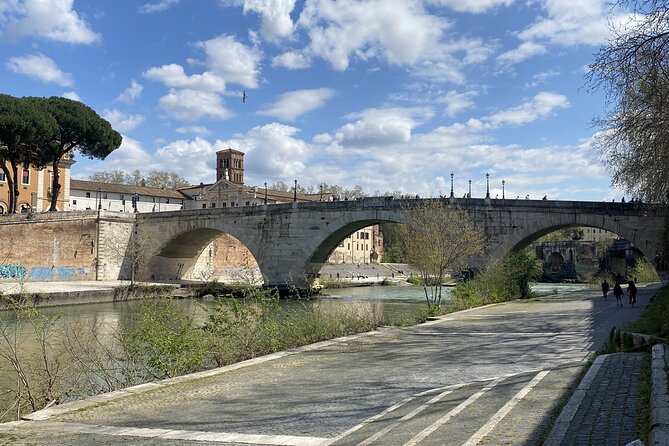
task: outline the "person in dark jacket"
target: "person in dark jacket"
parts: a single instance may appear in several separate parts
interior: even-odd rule
[[[628,291],[629,304],[632,305],[636,304],[637,288],[633,280],[628,281],[628,287],[627,291]]]
[[[616,302],[617,306],[623,306],[622,301],[622,297],[624,293],[621,286],[619,282],[616,282],[616,283],[613,288],[613,293],[616,299]]]
[[[601,285],[601,288],[604,299],[606,300],[610,287],[609,283],[605,280],[604,281]]]

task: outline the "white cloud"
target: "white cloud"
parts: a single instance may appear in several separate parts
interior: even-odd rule
[[[347,70],[352,54],[361,59],[378,58],[394,65],[409,65],[417,62],[439,42],[448,24],[443,18],[427,14],[420,3],[409,0],[395,0],[390,8],[386,0],[372,0],[365,2],[350,0],[311,0],[306,2],[297,24],[308,31],[310,41],[308,49],[311,53],[328,61],[335,70]]]
[[[348,119],[358,119],[354,122],[345,124],[334,133],[334,139],[338,145],[368,149],[374,147],[383,147],[388,144],[408,143],[411,139],[413,129],[433,116],[431,110],[424,108],[387,108],[385,109],[368,109],[358,113],[347,115]]]
[[[258,84],[259,69],[258,66],[263,55],[260,50],[246,46],[236,40],[233,36],[222,35],[213,39],[198,42],[197,46],[203,48],[207,56],[207,66],[215,76],[219,77],[226,82],[236,83],[248,88],[256,88]]]
[[[277,67],[282,67],[288,69],[295,70],[308,68],[310,66],[310,62],[309,58],[302,53],[298,51],[289,51],[277,56],[272,59],[272,66]]]
[[[261,15],[261,28],[260,32],[263,38],[273,41],[288,37],[293,33],[294,25],[290,16],[295,6],[296,0],[244,0],[244,12],[253,11]]]
[[[102,38],[91,29],[87,23],[79,17],[78,13],[73,8],[73,0],[22,0],[16,1],[4,2],[4,10],[0,10],[3,14],[7,23],[4,30],[0,30],[0,35],[5,38],[14,41],[27,37],[33,36],[55,41],[78,44],[90,44],[98,41]]]
[[[539,73],[532,76],[532,81],[525,84],[525,87],[528,88],[536,87],[541,84],[545,82],[549,79],[560,75],[560,72],[550,69]]]
[[[72,86],[73,82],[71,74],[61,71],[52,59],[40,53],[10,58],[6,65],[8,69],[16,73],[22,74],[45,83],[51,83],[62,86]]]
[[[510,6],[515,0],[427,0],[427,3],[442,6],[447,6],[459,12],[482,13],[501,6]]]
[[[318,89],[298,90],[285,93],[280,96],[277,102],[272,105],[268,108],[257,113],[266,116],[273,116],[283,120],[291,121],[295,119],[299,116],[307,112],[323,106],[327,100],[331,98],[335,93],[333,89],[327,88],[320,88]]]
[[[222,143],[226,147],[231,147],[246,153],[247,176],[250,184],[260,184],[265,181],[289,181],[302,175],[311,156],[311,148],[302,140],[294,137],[299,132],[297,128],[276,123],[261,126],[254,127],[245,134],[238,134],[233,138]]]
[[[172,89],[169,94],[160,98],[160,107],[172,116],[178,119],[188,121],[196,121],[203,118],[207,118],[223,120],[231,117],[232,113],[223,106],[220,95],[204,91],[185,89],[180,90]]]
[[[118,96],[115,101],[119,102],[128,103],[132,103],[140,97],[143,90],[143,85],[139,84],[136,80],[132,79],[131,81],[131,85]]]
[[[216,141],[214,144],[198,136],[194,140],[179,140],[171,142],[157,149],[156,154],[156,159],[160,162],[162,170],[174,171],[185,177],[193,184],[197,184],[209,178],[213,179],[213,174],[215,171],[215,152],[227,148],[220,141]]]
[[[478,94],[474,91],[469,91],[461,93],[452,90],[440,97],[437,101],[439,103],[445,104],[445,113],[449,116],[454,116],[462,111],[470,108],[475,105],[473,99]]]
[[[577,8],[572,0],[543,0],[542,3],[547,15],[539,18],[532,25],[519,34],[520,39],[527,41],[541,39],[545,39],[553,43],[569,46],[579,44],[599,45],[604,43],[609,35],[607,14],[609,10],[604,8],[601,0],[579,0]]]
[[[71,91],[63,93],[62,97],[76,101],[82,102],[80,97],[77,93],[73,91]]]
[[[115,130],[121,133],[125,133],[130,132],[143,123],[145,119],[142,115],[128,115],[117,109],[105,109],[101,116],[109,122]]]
[[[497,57],[498,62],[506,65],[510,65],[518,63],[540,54],[545,54],[547,51],[546,46],[529,41],[524,41],[517,48],[504,52]]]
[[[158,67],[154,67],[150,68],[143,73],[143,76],[151,80],[158,81],[171,88],[185,88],[195,90],[200,90],[210,92],[221,92],[225,90],[225,83],[223,79],[209,72],[205,72],[201,74],[186,75],[182,66],[175,64],[171,64]]]
[[[409,71],[416,77],[429,79],[431,82],[464,84],[466,79],[463,68],[468,65],[475,65],[480,64],[493,54],[494,50],[489,44],[478,38],[458,38],[458,39],[438,45],[434,45],[424,56],[425,57],[409,68]]]
[[[128,170],[128,166],[141,166],[141,170],[146,172],[150,170],[158,170],[158,167],[139,141],[124,135],[121,146],[115,150],[102,161],[87,164],[78,174],[82,177],[87,177],[98,171],[109,171],[117,169],[122,170]]]
[[[182,0],[158,0],[160,1],[147,3],[141,6],[139,10],[140,12],[149,14],[157,12],[161,12],[166,10],[174,6],[179,4]]]
[[[564,95],[548,92],[540,92],[529,101],[525,102],[521,105],[504,110],[484,118],[482,118],[494,128],[504,125],[518,125],[525,124],[550,115],[556,108],[567,108],[569,105],[569,101]]]
[[[211,132],[208,128],[201,126],[187,126],[183,127],[180,127],[174,130],[178,133],[183,134],[193,134],[201,137],[205,137],[210,136]]]

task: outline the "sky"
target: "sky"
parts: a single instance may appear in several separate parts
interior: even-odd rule
[[[392,192],[431,197],[450,194],[451,172],[456,196],[463,196],[472,180],[472,197],[484,197],[488,173],[491,197],[502,197],[502,179],[507,197],[619,201],[624,192],[611,188],[611,179],[592,146],[594,118],[604,113],[604,96],[587,88],[585,75],[596,51],[608,40],[609,24],[630,18],[625,11],[612,9],[600,0],[7,0],[0,0],[0,92],[16,96],[62,96],[88,104],[124,136],[122,146],[102,161],[77,156],[71,177],[84,180],[99,170],[174,170],[195,185],[215,181],[215,151],[230,148],[245,152],[245,184],[258,186],[280,182],[316,187],[323,182],[349,188],[360,186],[369,196]]]

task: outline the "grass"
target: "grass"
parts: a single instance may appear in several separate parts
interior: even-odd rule
[[[669,340],[669,287],[664,286],[657,294],[646,310],[639,319],[626,325],[624,329],[631,332],[642,333]]]

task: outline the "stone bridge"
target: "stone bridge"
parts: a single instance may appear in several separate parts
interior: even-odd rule
[[[200,253],[213,239],[222,233],[230,234],[246,246],[255,258],[268,285],[306,284],[314,277],[331,252],[344,237],[368,225],[386,222],[405,223],[406,213],[426,199],[394,199],[386,197],[370,197],[351,201],[319,202],[305,202],[259,206],[137,214],[138,227],[149,227],[155,236],[157,249],[149,266],[154,279],[179,279],[192,270]],[[488,240],[487,252],[482,259],[482,267],[494,264],[511,250],[525,247],[541,236],[566,227],[587,226],[611,231],[628,240],[662,273],[658,262],[661,256],[665,223],[669,215],[669,206],[662,204],[503,199],[452,199],[448,202],[467,210],[476,225],[484,229]]]

